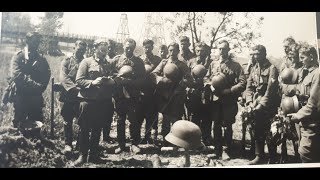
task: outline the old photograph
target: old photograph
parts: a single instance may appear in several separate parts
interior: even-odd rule
[[[320,14],[316,12],[0,12],[1,29],[0,48],[0,168],[178,168],[211,167],[320,167],[320,120],[320,80],[319,68]]]

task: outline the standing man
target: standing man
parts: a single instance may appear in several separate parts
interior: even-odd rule
[[[219,59],[214,61],[210,65],[209,70],[207,74],[207,78],[210,82],[216,76],[220,74],[224,76],[224,85],[220,87],[214,87],[216,88],[215,92],[219,99],[213,103],[212,107],[214,123],[214,134],[217,158],[222,158],[222,146],[223,142],[222,135],[222,127],[225,127],[224,133],[224,137],[226,142],[226,155],[227,155],[226,159],[230,159],[229,154],[232,147],[232,139],[233,135],[232,124],[235,123],[235,117],[238,111],[238,103],[237,105],[238,98],[245,89],[246,85],[246,79],[244,75],[243,70],[240,64],[233,59],[229,54],[230,49],[228,41],[223,40],[218,43]]]
[[[246,104],[250,106],[254,109],[254,117],[255,125],[254,129],[255,133],[255,150],[256,158],[248,163],[251,164],[260,164],[264,163],[265,154],[264,153],[264,147],[266,138],[266,134],[270,131],[270,119],[277,113],[277,109],[280,103],[280,98],[278,93],[278,72],[275,66],[271,64],[269,60],[266,57],[266,48],[262,45],[257,45],[252,48],[252,52],[253,58],[256,62],[255,66],[254,66],[248,79],[246,93]]]
[[[180,60],[186,63],[191,59],[196,57],[196,55],[195,54],[191,52],[189,48],[191,44],[189,38],[186,36],[182,36],[181,35],[180,40],[181,51],[179,55],[179,60]]]
[[[171,124],[178,120],[182,117],[184,110],[184,104],[186,97],[186,92],[185,90],[187,86],[191,87],[194,83],[189,69],[185,62],[178,60],[179,49],[179,45],[176,43],[171,43],[168,47],[169,55],[168,59],[162,60],[159,65],[155,68],[151,74],[153,82],[156,84],[157,107],[158,111],[163,114],[162,131],[161,133],[164,138],[170,131]]]
[[[115,151],[115,153],[120,153],[125,150],[125,145],[126,141],[125,134],[125,122],[127,118],[127,114],[130,122],[130,133],[133,140],[132,144],[131,149],[134,153],[138,153],[141,151],[138,145],[140,142],[140,130],[138,124],[137,116],[142,114],[141,110],[142,102],[142,87],[146,79],[146,72],[143,60],[135,56],[133,52],[136,46],[135,40],[131,39],[126,39],[124,46],[124,53],[121,55],[115,56],[112,62],[112,68],[114,72],[118,74],[117,83],[117,91],[115,97],[115,103],[116,111],[119,117],[117,124],[117,136],[119,147]],[[130,72],[130,76],[129,80],[123,72]]]
[[[77,96],[80,89],[77,85],[75,81],[80,62],[84,59],[84,55],[86,51],[87,45],[84,41],[78,40],[75,44],[74,53],[73,55],[64,59],[61,63],[60,76],[59,74],[61,85],[65,88],[60,94],[60,101],[63,102],[61,110],[61,114],[64,120],[65,142],[65,151],[72,151],[73,131],[73,119],[79,117],[79,106],[80,102]]]
[[[112,75],[110,64],[107,62],[106,57],[108,50],[108,45],[106,41],[102,40],[96,40],[94,43],[95,52],[93,56],[85,59],[81,62],[76,77],[76,83],[80,88],[80,92],[78,96],[80,99],[80,114],[78,119],[80,127],[80,155],[75,164],[80,164],[86,162],[88,160],[92,162],[99,162],[100,160],[98,153],[98,147],[102,128],[106,127],[106,123],[110,123],[114,112],[112,100],[112,92],[115,82],[108,76]],[[91,136],[89,139],[89,134],[91,131]]]
[[[211,135],[212,119],[210,118],[211,114],[211,103],[205,99],[204,93],[205,93],[204,81],[204,77],[195,77],[195,73],[192,73],[193,77],[197,83],[197,86],[194,88],[190,88],[187,94],[186,106],[188,113],[191,117],[191,121],[200,127],[202,132],[202,139],[205,144],[209,146],[211,139],[212,141]],[[205,68],[203,74],[205,75],[212,61],[212,60],[207,58],[208,56],[208,45],[202,42],[196,44],[196,53],[197,57],[190,60],[187,64],[191,72],[198,71],[196,66],[201,65]],[[208,90],[210,89],[205,89]]]
[[[150,74],[159,64],[161,62],[161,58],[157,56],[152,54],[153,47],[154,43],[152,40],[143,40],[143,46],[145,54],[139,57],[143,60],[143,61],[147,70],[147,75],[142,90],[143,94],[142,99],[142,110],[141,108],[142,113],[141,114],[137,114],[138,118],[137,118],[139,125],[138,125],[140,130],[142,123],[144,119],[146,119],[145,138],[145,143],[148,143],[153,144],[155,143],[153,142],[157,140],[158,128],[158,113],[156,107],[156,103],[154,102],[155,96],[154,94],[155,90],[155,84],[153,84],[151,79]],[[151,129],[154,129],[154,137],[152,140],[151,135]],[[140,136],[140,131],[138,133]]]
[[[165,45],[161,45],[159,49],[159,54],[158,54],[161,59],[167,59],[168,57],[168,47]]]
[[[38,49],[42,36],[37,32],[29,32],[26,36],[26,45],[24,50],[20,51],[13,56],[11,63],[11,78],[15,85],[16,94],[13,102],[14,110],[14,115],[13,126],[23,130],[21,123],[29,122],[34,123],[37,121],[43,122],[43,114],[42,109],[44,105],[42,93],[44,92],[48,85],[51,74],[50,68],[46,59],[39,54]]]
[[[300,96],[302,95],[309,97],[309,98],[305,104],[297,113],[289,114],[288,115],[293,123],[298,123],[300,127],[301,137],[298,150],[300,155],[300,160],[304,163],[314,162],[312,163],[320,162],[319,152],[320,150],[320,140],[319,119],[320,115],[319,110],[320,107],[319,98],[320,83],[319,78],[318,57],[317,52],[315,48],[307,44],[302,46],[299,52],[300,58],[303,62],[306,73],[306,75],[302,82],[294,88],[291,88],[291,90],[298,91]]]
[[[116,56],[115,47],[115,41],[114,41],[110,39],[107,40],[108,46],[108,53],[106,57],[106,58],[109,63],[111,63],[113,58]],[[110,136],[110,131],[111,129],[112,119],[109,124],[108,122],[106,125],[107,126],[103,128],[103,140],[106,142],[110,143],[114,143],[114,142]]]

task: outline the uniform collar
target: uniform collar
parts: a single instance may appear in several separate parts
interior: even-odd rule
[[[106,59],[101,60],[95,57],[95,56],[94,54],[93,58],[96,62],[101,63],[107,62],[106,61]]]

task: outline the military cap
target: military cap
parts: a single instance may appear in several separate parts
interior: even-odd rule
[[[95,47],[96,47],[102,44],[106,44],[107,45],[108,44],[107,40],[103,39],[99,39],[95,40],[93,44],[94,46]]]

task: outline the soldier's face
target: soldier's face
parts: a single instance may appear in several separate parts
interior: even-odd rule
[[[181,48],[184,52],[185,51],[189,49],[190,43],[186,41],[183,41],[179,44],[181,44]]]
[[[41,41],[40,40],[38,37],[33,37],[31,38],[30,38],[28,42],[26,43],[28,43],[28,47],[30,51],[36,51],[37,50],[39,46]]]
[[[289,50],[288,55],[289,60],[293,62],[298,62],[299,60],[299,55],[297,51],[295,50]]]
[[[79,44],[76,46],[76,50],[75,51],[76,55],[83,56],[85,54],[87,47],[87,46],[83,44]]]
[[[108,47],[108,53],[110,54],[114,53],[114,46],[109,44]]]
[[[304,53],[299,53],[299,57],[300,59],[303,63],[306,68],[308,68],[312,66],[313,62],[313,58],[312,58]]]
[[[161,50],[160,48],[159,53],[159,54],[162,59],[167,58],[168,52],[167,50]]]
[[[147,44],[143,46],[145,54],[151,54],[153,49],[153,46],[151,44]]]
[[[253,61],[255,61],[259,63],[263,63],[265,59],[265,55],[263,55],[260,51],[256,50],[252,51],[252,57]]]
[[[205,48],[197,47],[196,48],[196,53],[197,57],[200,57],[201,59],[206,57],[207,54]]]
[[[170,46],[168,50],[170,58],[171,57],[177,57],[179,53],[179,50],[175,48],[172,46]]]
[[[283,45],[285,53],[288,54],[290,50],[289,46],[290,44],[290,42],[289,41],[285,41],[284,43],[284,47]]]
[[[135,48],[135,45],[133,43],[127,42],[126,42],[124,46],[124,51],[126,56],[129,57],[127,56],[132,56]]]
[[[105,44],[100,44],[97,48],[96,55],[98,59],[105,59],[106,56],[108,52],[108,46]]]
[[[230,49],[229,48],[228,44],[226,43],[222,43],[218,45],[219,55],[223,58],[224,58],[228,57],[228,53]]]

